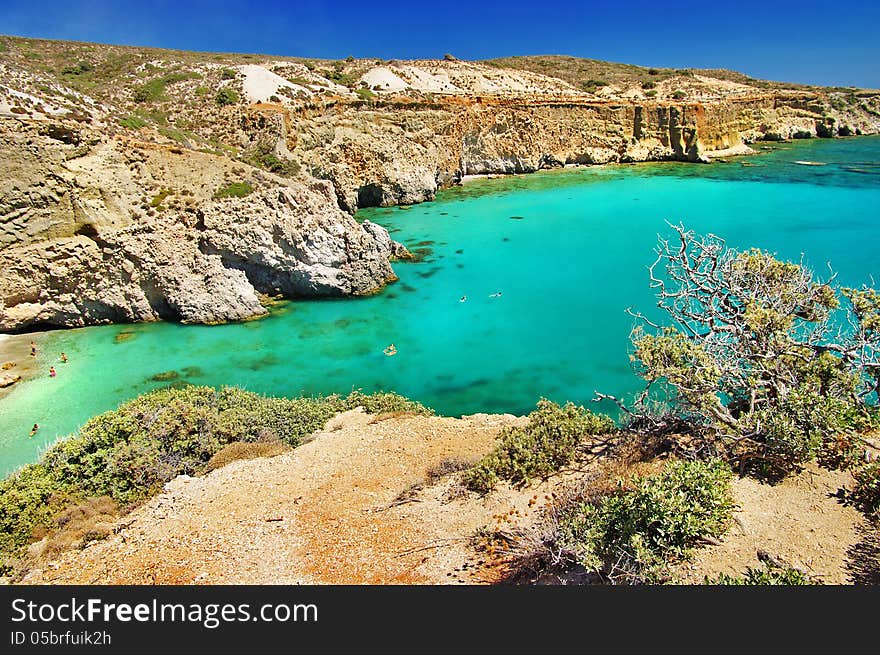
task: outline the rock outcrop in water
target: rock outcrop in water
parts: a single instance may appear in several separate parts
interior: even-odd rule
[[[455,60],[403,62],[350,61],[327,64],[241,55],[205,55],[0,37],[0,290],[0,330],[163,319],[211,323],[261,315],[260,293],[300,297],[367,294],[395,278],[388,261],[408,254],[382,227],[350,217],[360,207],[411,204],[433,199],[437,190],[458,183],[465,174],[527,173],[565,165],[672,160],[704,163],[715,153],[741,153],[751,141],[877,133],[880,129],[880,92],[799,87],[759,81],[727,71],[676,71],[603,64],[612,81],[583,80],[585,61],[562,58],[519,58],[487,63]],[[235,103],[216,102],[214,89],[228,88]]]

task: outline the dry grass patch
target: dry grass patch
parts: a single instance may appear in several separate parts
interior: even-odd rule
[[[213,455],[206,465],[204,471],[206,473],[223,467],[235,461],[277,456],[291,449],[288,445],[278,440],[263,442],[234,442],[227,445]]]
[[[453,473],[466,470],[473,466],[476,462],[458,457],[447,457],[437,464],[429,467],[426,471],[425,475],[427,484],[431,486],[444,477]]]
[[[55,516],[51,525],[35,528],[32,535],[34,542],[15,563],[12,571],[14,579],[40,563],[54,559],[64,551],[84,548],[90,543],[107,537],[113,533],[115,520],[122,514],[119,505],[108,496],[89,498],[78,504],[68,507]]]

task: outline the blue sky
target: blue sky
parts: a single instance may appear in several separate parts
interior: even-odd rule
[[[529,54],[564,54],[660,67],[724,67],[767,79],[822,84],[880,87],[880,0],[850,0],[841,6],[824,0],[722,2],[682,0],[668,2],[634,0],[566,2],[550,0],[517,1],[471,0],[444,2],[277,0],[193,0],[121,2],[106,0],[0,0],[0,33],[35,37],[224,52],[243,52],[329,58],[357,57],[400,58],[439,57],[448,52],[466,60]]]

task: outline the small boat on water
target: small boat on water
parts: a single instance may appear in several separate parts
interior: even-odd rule
[[[822,162],[818,162],[803,160],[797,160],[793,163],[801,165],[818,166],[822,166],[826,165],[826,164]]]

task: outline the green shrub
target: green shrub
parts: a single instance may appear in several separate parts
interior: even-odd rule
[[[94,71],[94,66],[87,62],[81,62],[76,65],[66,67],[61,70],[61,74],[66,75],[80,75]]]
[[[646,97],[652,98],[657,96],[657,91],[655,90],[650,90],[645,92]]]
[[[632,333],[634,362],[640,375],[648,382],[648,392],[654,390],[668,400],[670,413],[716,441],[746,469],[765,475],[782,476],[825,450],[827,460],[848,458],[856,432],[869,430],[876,414],[876,392],[880,384],[877,356],[880,339],[880,295],[873,289],[836,288],[802,265],[784,261],[757,249],[741,252],[728,248],[718,236],[701,237],[674,224],[678,239],[662,241],[652,277],[661,291],[658,306],[669,314],[675,326],[647,330],[639,325]],[[841,325],[854,326],[845,335],[837,333]],[[666,276],[657,269],[665,265]],[[648,411],[647,404],[636,412]]]
[[[161,211],[165,208],[161,205],[168,196],[173,195],[174,191],[169,189],[163,189],[151,199],[150,203],[150,207],[154,208]]]
[[[155,79],[147,82],[136,88],[133,93],[133,100],[138,103],[154,102],[160,99],[164,93],[164,85],[160,79]]]
[[[673,92],[671,97],[674,99],[680,100],[686,98],[687,94],[683,91],[681,90],[677,90]]]
[[[856,506],[870,516],[877,517],[880,512],[880,461],[856,468],[853,472],[854,486],[851,496]]]
[[[220,75],[222,80],[231,80],[236,78],[236,71],[232,69],[228,68],[223,68]]]
[[[615,428],[614,422],[606,416],[594,414],[569,402],[564,407],[542,398],[537,405],[537,409],[530,414],[528,424],[522,428],[508,428],[501,433],[500,442],[494,451],[478,462],[465,476],[465,483],[471,490],[486,493],[502,479],[515,483],[523,483],[534,477],[546,477],[562,468],[573,459],[577,445],[587,436],[607,433]]]
[[[182,130],[168,127],[159,127],[158,131],[161,135],[178,142],[185,144],[189,142],[193,135]]]
[[[644,90],[650,90],[655,88],[657,83],[652,80],[649,80],[642,83],[641,88]]]
[[[359,390],[354,390],[344,400],[343,405],[345,409],[353,409],[361,405],[367,413],[376,415],[392,413],[399,413],[416,414],[429,416],[434,414],[433,410],[417,402],[392,392],[378,392],[370,394],[364,394]]]
[[[375,98],[375,94],[371,90],[367,88],[359,88],[354,91],[361,99],[366,100],[371,100]]]
[[[718,537],[726,530],[733,507],[730,485],[732,474],[728,465],[717,459],[708,461],[679,461],[671,463],[661,474],[633,481],[634,489],[605,497],[595,502],[576,503],[561,516],[559,541],[578,563],[621,581],[638,582],[655,582],[662,579],[669,563],[686,557],[690,549],[704,537]]]
[[[277,156],[270,145],[265,143],[260,143],[255,146],[246,159],[248,162],[255,166],[283,176],[291,177],[299,173],[301,169],[300,164],[294,160],[286,159],[282,159]]]
[[[140,117],[135,115],[132,115],[119,119],[119,124],[126,128],[136,130],[141,128],[147,125],[147,121]]]
[[[781,567],[765,563],[763,568],[747,568],[745,575],[740,577],[731,576],[723,573],[714,578],[704,578],[704,585],[724,585],[747,586],[758,585],[787,586],[812,585],[817,584],[800,571],[789,567]]]
[[[583,88],[588,91],[592,91],[602,87],[609,86],[609,83],[604,80],[590,79],[582,83]]]
[[[35,528],[51,524],[53,516],[64,507],[69,493],[67,487],[59,482],[56,475],[44,464],[32,464],[0,481],[0,573],[6,568],[6,559],[18,548],[30,542]]]
[[[238,102],[239,98],[238,94],[232,89],[227,87],[220,90],[215,97],[216,104],[220,106],[232,105]]]
[[[358,79],[356,75],[349,73],[342,72],[342,69],[337,68],[332,71],[323,71],[325,77],[340,85],[350,88],[354,88],[358,83]]]
[[[248,195],[253,192],[253,188],[248,182],[233,182],[215,192],[214,197],[215,199],[233,197],[240,198]]]
[[[166,87],[167,86],[184,80],[200,78],[199,74],[192,72],[174,72],[150,80],[141,85],[134,90],[133,95],[134,101],[138,103],[155,102],[163,99]]]

